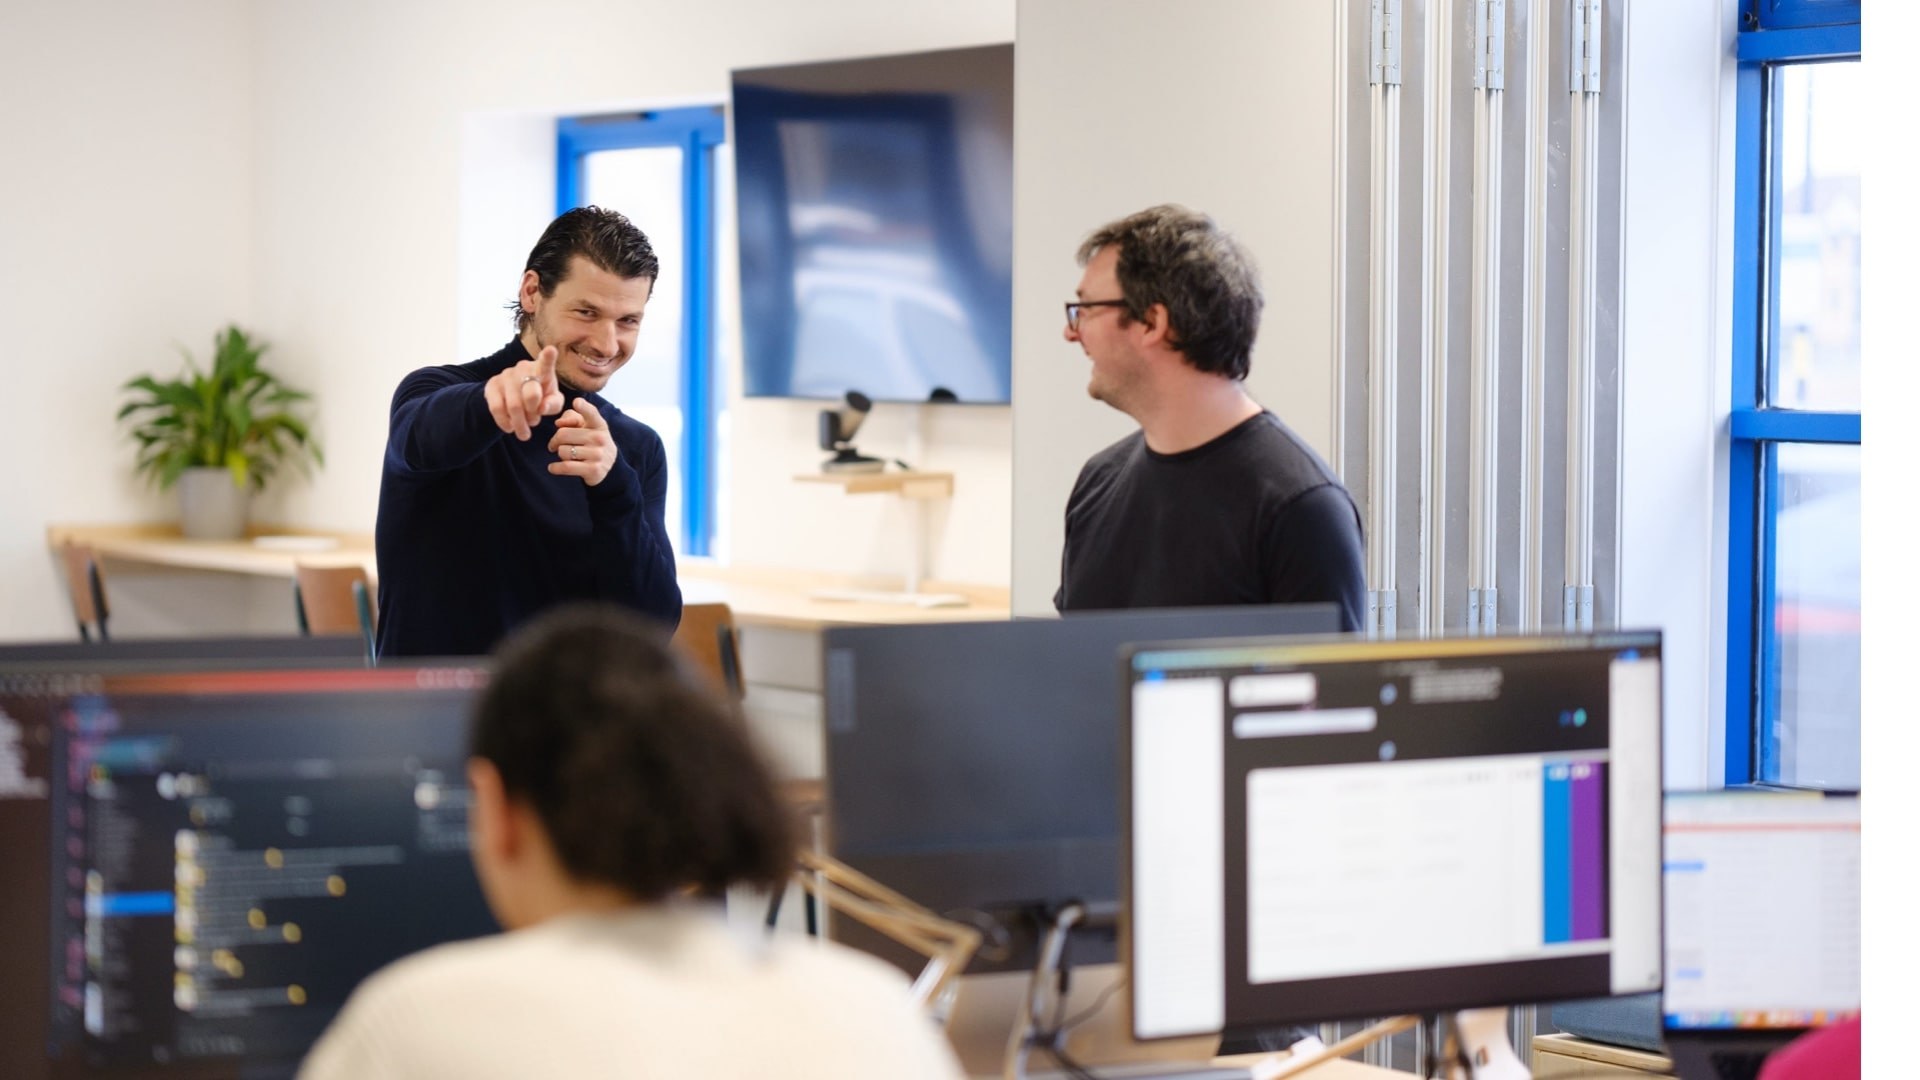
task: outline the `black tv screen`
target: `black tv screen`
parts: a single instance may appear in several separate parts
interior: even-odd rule
[[[1011,385],[1013,45],[1006,45],[733,71],[732,90],[744,348],[744,392],[747,396],[838,399],[855,390],[878,402],[1008,403]]]

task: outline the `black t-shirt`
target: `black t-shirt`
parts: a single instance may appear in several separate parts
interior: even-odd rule
[[[1060,587],[1054,602],[1059,611],[1317,602],[1338,603],[1346,631],[1362,628],[1366,601],[1362,524],[1352,498],[1324,461],[1273,414],[1265,410],[1204,445],[1175,454],[1154,453],[1139,431],[1096,454],[1084,467],[1069,498]]]

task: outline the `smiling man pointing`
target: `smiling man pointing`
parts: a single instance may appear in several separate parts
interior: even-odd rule
[[[548,227],[529,256],[515,303],[518,336],[494,355],[471,363],[418,369],[402,381],[392,400],[376,530],[379,589],[378,651],[381,656],[480,655],[533,615],[566,600],[604,601],[630,607],[673,628],[682,611],[674,555],[663,524],[668,473],[661,439],[652,429],[620,412],[598,395],[631,355],[660,264],[647,238],[621,214],[595,206],[565,212]]]

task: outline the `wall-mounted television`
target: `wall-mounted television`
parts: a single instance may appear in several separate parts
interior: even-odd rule
[[[1013,45],[1002,45],[733,71],[732,93],[746,396],[836,399],[853,390],[881,402],[1008,403],[1011,389]]]

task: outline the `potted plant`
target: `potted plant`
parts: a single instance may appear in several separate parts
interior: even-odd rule
[[[134,419],[131,435],[139,446],[135,470],[162,490],[180,485],[182,534],[192,538],[232,539],[244,533],[249,496],[270,481],[281,465],[290,461],[303,468],[324,459],[307,423],[291,407],[311,399],[309,394],[289,387],[260,367],[259,360],[268,347],[232,324],[216,335],[211,372],[202,372],[189,352],[181,346],[186,371],[178,378],[162,381],[146,375],[128,381],[121,390],[136,395],[119,410],[118,420]]]

